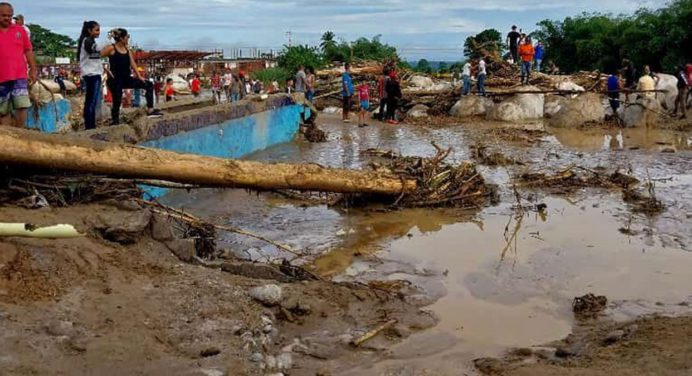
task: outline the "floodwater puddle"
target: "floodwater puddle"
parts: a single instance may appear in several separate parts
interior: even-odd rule
[[[642,228],[639,237],[620,231],[627,224],[630,214],[623,204],[615,204],[612,195],[607,194],[584,200],[576,204],[560,198],[547,198],[543,201],[547,206],[544,216],[530,212],[522,219],[516,238],[511,237],[516,221],[509,221],[512,210],[510,206],[487,209],[478,215],[476,223],[466,222],[445,225],[437,232],[424,232],[415,228],[376,254],[378,261],[363,261],[367,268],[357,260],[337,278],[346,280],[401,279],[408,280],[440,299],[428,307],[440,318],[439,324],[431,330],[410,337],[378,362],[359,369],[367,374],[382,374],[402,367],[420,372],[427,370],[443,375],[457,375],[460,366],[467,367],[472,358],[499,353],[508,347],[538,345],[566,336],[572,329],[571,303],[574,297],[590,292],[608,297],[611,301],[636,300],[674,304],[687,300],[692,293],[689,283],[689,272],[692,268],[692,253],[678,248],[665,247]],[[399,265],[412,265],[413,269],[407,271]],[[508,248],[506,238],[512,239]]]

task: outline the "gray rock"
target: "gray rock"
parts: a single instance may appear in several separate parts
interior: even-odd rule
[[[270,285],[261,286],[253,288],[249,291],[249,295],[254,299],[265,305],[270,306],[276,305],[281,301],[283,293],[281,287],[277,285],[273,284],[268,284]]]
[[[151,220],[152,214],[146,210],[138,210],[140,211],[129,212],[127,216],[119,215],[98,215],[94,224],[94,228],[104,239],[122,244],[134,244],[147,229]]]
[[[557,348],[555,352],[555,356],[562,358],[577,356],[582,353],[583,345],[578,343],[573,343],[575,344],[564,345]]]
[[[289,353],[283,353],[276,357],[276,368],[280,370],[288,370],[292,368],[293,366],[293,359],[291,354]]]
[[[49,323],[46,327],[46,331],[49,335],[58,337],[63,336],[67,336],[71,335],[74,331],[74,325],[71,321],[58,320],[54,320]]]
[[[427,117],[428,115],[429,107],[421,104],[418,104],[409,110],[407,114],[408,117],[416,118]]]
[[[158,215],[154,215],[151,220],[151,230],[152,238],[158,241],[166,242],[174,239],[173,231],[169,223],[164,216]]]
[[[493,103],[489,98],[485,97],[471,95],[467,95],[458,100],[448,113],[453,117],[462,118],[474,116],[485,116],[490,108],[492,107]]]
[[[168,249],[178,257],[181,261],[186,262],[192,262],[196,254],[196,248],[194,239],[177,239],[165,243]]]
[[[623,330],[614,330],[607,334],[607,335],[603,341],[607,344],[612,344],[621,340],[626,334],[627,333]]]
[[[581,126],[588,123],[596,123],[605,120],[605,108],[602,102],[601,94],[593,93],[585,93],[573,98],[563,100],[558,111],[550,117],[549,125],[556,127],[566,127],[573,128]]]
[[[517,94],[496,105],[491,107],[487,114],[488,120],[495,120],[511,122],[520,121],[540,119],[544,117],[544,112],[545,94]],[[535,91],[540,90],[534,86],[525,86],[517,89],[517,91]]]
[[[263,361],[264,360],[264,356],[260,353],[253,353],[250,357],[250,359],[252,362],[259,363]]]

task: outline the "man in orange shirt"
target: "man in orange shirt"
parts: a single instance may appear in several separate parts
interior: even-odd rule
[[[521,60],[521,67],[522,85],[529,85],[529,79],[532,67],[532,63],[534,59],[535,51],[530,37],[526,37],[523,43],[519,48],[519,53]]]

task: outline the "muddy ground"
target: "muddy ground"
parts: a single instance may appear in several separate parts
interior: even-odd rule
[[[483,372],[506,374],[684,374],[692,368],[689,271],[692,267],[692,195],[692,143],[689,133],[671,130],[592,128],[572,130],[546,128],[540,123],[510,125],[473,121],[463,124],[447,119],[435,124],[395,127],[374,121],[366,128],[342,124],[336,116],[322,115],[317,120],[328,135],[327,143],[313,144],[299,140],[252,155],[248,159],[290,162],[312,162],[335,167],[362,168],[372,161],[362,153],[371,148],[394,150],[405,155],[433,156],[431,141],[454,148],[453,161],[477,158],[472,147],[481,144],[492,154],[500,153],[509,164],[477,160],[484,178],[499,186],[500,203],[477,210],[356,208],[326,205],[322,197],[308,201],[271,193],[257,194],[236,190],[173,191],[162,201],[218,223],[237,226],[283,242],[305,255],[297,261],[321,279],[297,278],[275,264],[295,257],[266,244],[229,233],[218,233],[217,247],[222,258],[203,264],[194,257],[193,241],[180,239],[180,225],[153,215],[135,203],[112,202],[31,210],[11,205],[0,208],[3,222],[72,223],[87,236],[70,240],[4,239],[0,244],[0,373],[14,375],[53,374],[300,375],[459,375]],[[520,184],[524,173],[553,174],[580,169],[619,171],[655,185],[655,196],[666,207],[661,213],[646,213],[624,200],[622,188],[559,185],[548,188]],[[576,321],[571,311],[572,299],[589,291],[609,296],[608,309],[594,321]],[[281,300],[263,304],[250,296],[251,289],[272,284],[282,287]],[[358,348],[350,343],[370,330],[393,320],[397,321]],[[605,345],[604,338],[621,328],[628,333]],[[559,348],[578,349],[566,358],[554,356]],[[574,331],[568,342],[558,342]],[[115,235],[104,228],[119,228]]]

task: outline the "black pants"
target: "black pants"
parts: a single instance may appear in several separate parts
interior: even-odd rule
[[[395,116],[397,107],[398,106],[398,102],[397,98],[387,98],[386,105],[387,106],[386,113],[386,119],[384,120],[395,120]]]
[[[512,45],[510,47],[510,54],[515,64],[518,64],[519,62],[518,50],[518,46]]]
[[[379,120],[384,121],[382,120],[386,120],[386,111],[388,98],[380,98],[379,109],[378,116],[379,114]]]
[[[123,89],[145,89],[145,95],[147,102],[147,107],[150,109],[154,107],[154,91],[153,84],[149,81],[143,81],[130,76],[125,77],[109,78],[107,81],[107,85],[111,93],[112,99],[112,108],[111,112],[112,118],[112,125],[119,124],[120,120],[119,117],[122,101]]]

